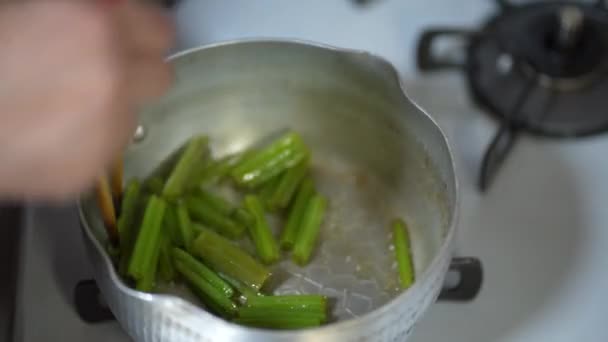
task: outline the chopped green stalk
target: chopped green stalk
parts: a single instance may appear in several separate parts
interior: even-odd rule
[[[195,179],[195,185],[199,186],[213,184],[220,182],[223,178],[227,176],[230,172],[242,159],[247,153],[238,153],[236,154],[227,156],[222,158],[218,160],[214,160],[206,164],[203,168],[197,175]]]
[[[290,210],[288,218],[285,227],[282,232],[280,239],[280,244],[283,250],[290,250],[295,243],[302,222],[306,207],[314,193],[315,192],[313,183],[311,179],[307,177],[300,185],[294,202]]]
[[[155,285],[157,272],[161,250],[161,245],[162,241],[159,240],[154,247],[153,253],[152,260],[142,277],[136,281],[136,289],[143,292],[153,292]]]
[[[191,225],[191,229],[193,233],[193,241],[197,239],[198,235],[206,228],[204,226],[198,223],[194,222],[192,222]]]
[[[254,223],[248,227],[251,237],[256,247],[256,250],[259,257],[264,263],[269,264],[275,262],[279,259],[279,251],[277,243],[273,236],[266,219],[263,207],[259,199],[256,195],[247,195],[244,200],[245,205],[249,213],[253,215],[254,219]]]
[[[225,167],[226,165],[223,160],[212,160],[204,166],[201,170],[195,177],[191,186],[195,188],[202,186],[213,184],[220,182],[226,175],[229,171]]]
[[[321,325],[321,321],[316,318],[293,318],[289,316],[280,318],[278,317],[270,319],[264,318],[238,318],[234,319],[235,323],[243,325],[261,328],[278,329],[300,329],[310,327],[315,327]]]
[[[127,271],[129,260],[131,256],[133,247],[137,236],[140,218],[139,218],[141,206],[141,195],[140,197],[141,187],[139,181],[135,180],[130,180],[127,185],[123,197],[121,208],[121,214],[117,222],[119,237],[120,252],[121,258],[119,268],[119,273],[124,276]]]
[[[203,262],[209,266],[217,272],[224,274],[239,281],[256,290],[260,289],[266,281],[270,275],[270,271],[248,254],[225,238],[214,232],[208,229],[203,229],[193,244],[192,250],[195,255],[203,260]]]
[[[200,189],[196,192],[195,196],[206,203],[209,207],[215,209],[215,211],[225,216],[233,218],[242,226],[250,226],[253,222],[253,218],[246,210],[237,207],[222,197],[205,190]]]
[[[226,319],[230,319],[234,318],[235,314],[232,309],[225,310],[221,305],[217,303],[213,300],[209,298],[209,296],[200,289],[193,284],[193,283],[186,280],[186,284],[187,284],[191,292],[197,296],[203,303],[204,307],[209,311],[218,315]],[[232,303],[236,306],[236,302]]]
[[[151,266],[155,261],[155,255],[160,247],[159,243],[161,236],[161,231],[166,202],[162,199],[154,195],[151,196],[146,208],[140,230],[135,244],[130,262],[129,261],[128,273],[134,280],[140,280],[150,274],[147,274],[156,268]]]
[[[327,205],[327,198],[317,194],[312,197],[307,205],[302,221],[293,249],[292,257],[295,262],[300,265],[304,265],[308,263],[317,239],[324,216]]]
[[[223,215],[210,206],[204,201],[194,196],[189,196],[185,200],[188,210],[192,218],[217,231],[231,238],[238,238],[242,236],[245,230],[244,226],[234,221],[229,217]]]
[[[164,188],[165,182],[168,178],[184,151],[188,144],[183,144],[176,149],[171,152],[166,158],[162,160],[156,168],[149,174],[147,178],[144,182],[144,188],[146,188],[145,185],[154,179],[160,180]],[[155,194],[162,194],[162,187],[159,193]]]
[[[231,286],[213,271],[186,252],[178,248],[173,248],[172,255],[176,263],[181,263],[206,281],[227,297],[230,298],[233,296],[234,292]]]
[[[274,192],[268,200],[268,204],[271,209],[283,209],[288,206],[298,186],[307,174],[309,165],[307,158],[294,167],[287,170],[280,178],[280,180]]]
[[[154,194],[159,195],[161,195],[163,190],[164,184],[164,183],[163,179],[157,176],[156,177],[152,177],[145,181],[143,184],[144,191]]]
[[[290,131],[283,133],[279,136],[273,136],[271,141],[269,140],[270,136],[265,137],[263,141],[259,141],[246,151],[247,156],[243,158],[234,166],[232,174],[233,175],[245,173],[247,169],[254,168],[258,163],[258,162],[266,157],[293,145],[298,143],[302,143],[302,139],[297,133]]]
[[[184,151],[181,155],[165,184],[163,190],[163,196],[170,198],[176,198],[181,195],[188,186],[189,182],[192,182],[191,178],[196,171],[200,168],[204,160],[208,155],[209,151],[208,146],[208,138],[204,136],[200,136],[191,139],[188,143]]]
[[[263,294],[245,285],[241,282],[233,278],[226,275],[220,273],[219,276],[227,282],[234,288],[239,292],[242,298],[246,303],[251,297],[258,296],[263,296]]]
[[[206,203],[209,207],[213,208],[217,212],[225,216],[231,216],[235,209],[233,205],[222,197],[201,189],[195,193],[195,196]]]
[[[327,297],[320,295],[282,295],[280,296],[259,296],[248,299],[247,306],[259,308],[264,308],[276,310],[300,310],[304,311],[327,312]]]
[[[396,219],[392,221],[393,235],[393,242],[395,249],[395,254],[399,272],[400,284],[403,289],[409,288],[413,283],[415,279],[415,274],[411,251],[410,244],[410,239],[406,224],[402,219]]]
[[[160,277],[163,281],[168,282],[172,282],[175,278],[175,271],[172,259],[171,250],[171,246],[170,239],[163,236],[161,244],[159,260],[158,268]]]
[[[275,192],[281,180],[281,175],[279,175],[267,181],[260,189],[259,194],[260,199],[264,205],[267,210],[271,210],[270,203],[269,204],[270,199]]]
[[[237,208],[232,215],[237,222],[246,227],[248,227],[254,224],[255,220],[253,216],[246,210],[242,208]]]
[[[304,143],[298,134],[290,132],[275,141],[260,151],[256,152],[245,158],[232,170],[231,174],[238,185],[250,188],[254,188],[262,184],[281,173],[286,169],[295,166],[304,159],[308,157],[309,153]]]
[[[167,203],[167,205],[164,216],[163,225],[171,238],[173,244],[180,247],[184,247],[184,242],[180,231],[179,220],[177,214],[177,207],[175,204]]]
[[[187,208],[181,201],[175,204],[168,204],[165,213],[165,220],[163,224],[165,225],[170,235],[174,245],[179,247],[188,248],[194,239],[194,233],[192,230],[192,223],[189,216]]]
[[[267,181],[277,176],[287,169],[296,165],[304,159],[308,158],[309,152],[303,148],[297,148],[295,147],[276,155],[273,159],[259,166],[259,168],[252,170],[245,174],[237,184],[249,188],[255,188],[263,184]]]
[[[126,236],[133,224],[136,219],[138,205],[140,197],[141,185],[139,181],[135,179],[128,182],[124,193],[121,208],[121,214],[119,218],[117,223],[121,241],[125,239],[124,237]]]
[[[183,263],[178,261],[176,263],[176,267],[178,271],[190,284],[194,288],[205,304],[206,304],[218,311],[222,316],[231,317],[235,315],[237,311],[237,307],[235,303],[230,300],[230,298],[226,297],[224,293],[220,291],[198,274]]]
[[[182,201],[177,206],[176,212],[178,221],[178,225],[180,236],[182,242],[182,246],[188,251],[193,241],[193,234],[191,228],[191,222],[186,205]]]
[[[260,319],[275,320],[287,317],[294,319],[300,319],[313,318],[317,319],[321,322],[325,322],[327,319],[327,314],[326,310],[310,309],[304,310],[300,308],[290,309],[281,308],[277,309],[270,307],[252,307],[246,306],[240,308],[238,314],[240,318],[249,319]]]

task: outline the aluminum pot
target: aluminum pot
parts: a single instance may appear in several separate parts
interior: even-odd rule
[[[451,152],[446,138],[432,118],[404,94],[397,72],[389,62],[365,52],[340,49],[306,42],[257,40],[224,43],[185,51],[170,58],[176,69],[176,84],[168,95],[142,112],[137,136],[125,155],[125,178],[145,176],[168,155],[193,134],[206,133],[211,137],[213,153],[219,155],[240,151],[258,140],[288,128],[298,131],[313,151],[313,169],[319,190],[330,198],[329,216],[323,225],[320,245],[311,264],[302,270],[287,261],[276,266],[275,273],[284,275],[276,288],[277,293],[315,292],[329,295],[334,302],[334,322],[321,327],[295,331],[274,331],[244,327],[224,321],[179,295],[141,293],[126,286],[116,273],[104,248],[107,241],[93,194],[84,195],[79,204],[83,233],[99,287],[113,313],[124,329],[137,341],[401,341],[408,337],[414,324],[439,295],[450,262],[457,219],[458,190]],[[388,222],[394,216],[403,217],[409,224],[417,278],[413,286],[404,292],[395,291],[397,277],[391,249]]]

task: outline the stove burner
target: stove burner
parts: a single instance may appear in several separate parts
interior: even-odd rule
[[[600,0],[594,5],[560,1],[554,2],[535,2],[522,5],[516,5],[500,0],[501,11],[490,19],[479,32],[456,29],[436,29],[423,32],[418,47],[418,68],[425,71],[459,67],[465,71],[473,99],[476,103],[499,120],[501,128],[487,150],[482,163],[479,186],[482,191],[486,189],[522,130],[537,135],[556,137],[576,137],[600,133],[608,130],[608,113],[604,109],[608,92],[608,11]],[[449,36],[468,40],[465,63],[442,60],[434,56],[432,49],[437,39]]]
[[[541,7],[542,11],[523,11],[519,20],[523,24],[513,28],[513,34],[523,37],[520,41],[515,40],[516,44],[512,44],[506,48],[513,51],[514,56],[520,56],[537,72],[555,78],[577,78],[595,71],[604,61],[606,41],[602,39],[602,33],[598,27],[602,25],[594,24],[590,16],[585,20],[586,15],[578,6],[566,6],[559,8]]]

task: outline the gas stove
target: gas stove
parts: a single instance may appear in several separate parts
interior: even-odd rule
[[[283,2],[235,0],[229,2],[182,0],[174,11],[178,24],[179,50],[213,42],[252,37],[275,37],[305,39],[345,47],[370,51],[386,58],[399,69],[409,95],[436,118],[452,143],[462,194],[461,219],[457,247],[457,255],[479,257],[484,263],[484,285],[477,299],[467,303],[436,303],[414,330],[413,342],[467,342],[606,341],[605,315],[608,304],[608,259],[604,256],[608,245],[608,212],[603,207],[608,193],[608,157],[608,135],[562,134],[576,139],[550,139],[521,124],[505,126],[517,132],[517,143],[511,145],[508,161],[502,164],[499,175],[481,192],[479,178],[485,155],[506,117],[475,100],[466,77],[459,70],[436,72],[423,71],[417,53],[424,33],[440,25],[464,32],[478,32],[493,18],[502,14],[505,9],[488,0],[366,1],[330,1]],[[15,342],[64,341],[129,341],[117,322],[85,323],[78,314],[74,304],[74,288],[79,281],[92,278],[80,235],[75,207],[50,208],[31,205],[25,210],[20,249]],[[470,42],[466,37],[459,42],[452,40],[444,52],[453,57],[449,62],[462,61]],[[496,64],[518,77],[521,70],[515,54],[504,57],[497,53]],[[601,103],[581,102],[575,107],[585,116],[594,111],[601,119]],[[512,104],[513,98],[501,90],[499,97]],[[591,66],[590,62],[569,71]],[[531,70],[542,67],[531,63]]]

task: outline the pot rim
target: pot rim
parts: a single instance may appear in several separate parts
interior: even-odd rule
[[[266,329],[245,326],[230,322],[214,315],[200,307],[178,296],[167,294],[153,294],[137,291],[127,286],[118,275],[106,251],[98,240],[93,234],[85,215],[81,197],[77,202],[81,227],[87,237],[95,247],[96,253],[101,254],[104,265],[114,286],[131,297],[135,297],[139,300],[169,303],[174,306],[179,305],[180,309],[205,316],[213,321],[223,328],[232,329],[237,333],[252,333],[261,334],[275,338],[296,338],[311,333],[323,333],[327,334],[338,329],[343,330],[352,329],[366,321],[378,319],[386,314],[401,302],[414,299],[416,294],[422,290],[422,285],[440,266],[443,254],[450,253],[459,220],[460,190],[453,154],[453,149],[446,135],[433,117],[408,95],[402,79],[394,65],[385,58],[374,53],[363,50],[340,47],[328,44],[301,39],[269,38],[244,38],[221,41],[197,46],[183,50],[173,54],[166,58],[167,63],[201,51],[222,47],[238,45],[273,43],[296,45],[326,50],[339,54],[363,56],[372,59],[380,65],[391,75],[392,81],[400,89],[403,99],[409,102],[423,115],[431,122],[438,131],[447,151],[450,162],[451,174],[451,181],[454,185],[454,202],[449,213],[450,219],[446,233],[442,238],[441,244],[431,261],[411,287],[402,292],[385,304],[360,316],[316,327],[289,331]]]

